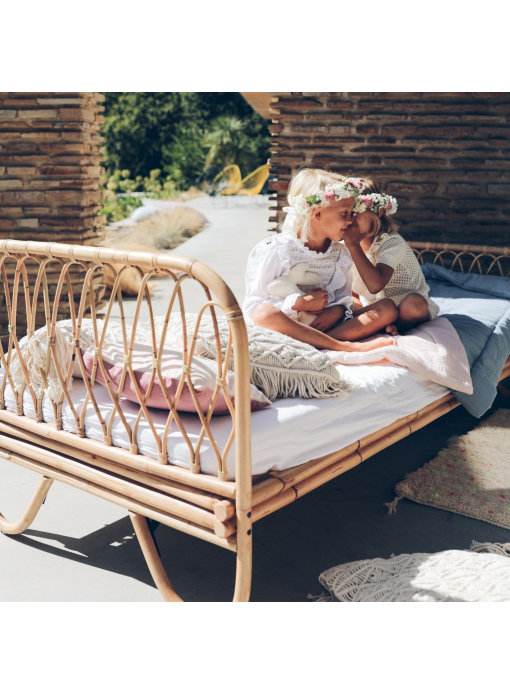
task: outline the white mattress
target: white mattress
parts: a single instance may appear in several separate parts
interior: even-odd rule
[[[359,386],[352,394],[344,398],[312,399],[282,399],[263,410],[252,413],[252,474],[261,474],[271,470],[284,470],[338,450],[402,417],[417,411],[447,393],[447,389],[398,366],[377,364],[373,365],[347,366],[336,365],[339,371],[347,373]],[[190,468],[188,448],[176,425],[173,423],[167,444],[169,459],[175,465]],[[138,429],[137,441],[140,453],[157,459],[157,448],[154,436],[143,416]],[[231,416],[213,417],[211,428],[220,452],[226,442],[231,430]],[[97,441],[103,441],[102,431],[92,405],[88,403],[85,421],[86,436]],[[201,448],[201,471],[213,475],[217,473],[216,459],[209,441],[206,437]],[[94,393],[106,423],[112,415],[113,408],[106,388],[95,384]],[[182,413],[181,419],[191,441],[195,446],[201,427],[198,416]],[[120,418],[116,416],[112,431],[113,445],[128,449],[128,439]],[[79,414],[82,410],[86,389],[82,380],[74,379],[70,395]],[[75,421],[68,403],[63,403],[62,416],[64,431],[76,432]],[[150,409],[158,435],[162,435],[168,414],[163,410]],[[123,412],[131,427],[140,409],[133,403],[123,399]],[[46,422],[54,423],[53,407],[46,397],[43,402],[43,417]],[[32,399],[26,391],[24,397],[25,415],[35,417]],[[229,479],[235,479],[234,450],[233,445],[228,458]],[[14,397],[8,386],[5,393],[6,408],[15,412]]]

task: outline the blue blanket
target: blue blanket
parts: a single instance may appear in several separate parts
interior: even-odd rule
[[[430,287],[430,295],[440,308],[440,314],[448,319],[456,329],[465,348],[471,370],[474,391],[472,395],[454,392],[458,399],[473,416],[480,417],[490,408],[495,398],[497,385],[504,364],[510,353],[510,279],[476,274],[463,274],[451,271],[437,265],[425,264],[421,268]]]

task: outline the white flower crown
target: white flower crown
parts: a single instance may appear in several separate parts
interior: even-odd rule
[[[387,194],[370,193],[360,196],[360,201],[364,206],[364,208],[369,210],[378,215],[381,209],[385,211],[389,215],[394,214],[398,208],[397,200],[393,197]]]
[[[366,208],[360,201],[360,196],[364,188],[363,182],[358,178],[346,178],[337,183],[327,184],[324,189],[319,188],[310,196],[306,197],[300,194],[295,196],[290,207],[282,208],[288,214],[284,224],[284,231],[297,232],[302,225],[304,217],[312,207],[319,206],[326,206],[333,202],[351,197],[354,198],[354,203],[353,212],[363,212]]]
[[[309,206],[319,205],[324,206],[336,201],[351,197],[355,199],[353,212],[359,212],[363,211],[357,209],[358,205],[358,199],[364,189],[364,185],[360,178],[345,178],[340,182],[332,184],[327,184],[324,189],[317,189],[313,195],[308,196],[304,199]]]
[[[333,202],[351,197],[354,198],[353,212],[360,214],[368,209],[378,215],[382,208],[388,215],[396,213],[398,207],[396,198],[385,194],[362,194],[365,187],[360,178],[348,177],[337,183],[329,184],[323,189],[317,189],[313,195],[306,197],[300,194],[294,197],[292,205],[282,209],[287,213],[282,232],[297,233],[302,226],[304,217],[312,207],[328,205]]]

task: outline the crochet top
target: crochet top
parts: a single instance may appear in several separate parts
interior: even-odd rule
[[[287,275],[292,268],[300,263],[308,263],[310,271],[318,274],[321,278],[320,288],[328,290],[328,300],[326,307],[344,305],[346,309],[345,316],[351,318],[353,301],[351,295],[351,284],[352,280],[350,270],[353,264],[349,251],[342,243],[333,241],[324,253],[311,251],[297,236],[281,233],[260,241],[249,255],[246,273],[246,295],[243,305],[243,312],[246,318],[252,319],[256,308],[261,303],[270,303],[292,318],[297,319],[299,313],[292,309],[300,294],[292,294],[283,299],[270,295],[267,291],[268,284],[283,275]],[[306,292],[319,284],[312,286],[299,285],[299,289]]]
[[[359,295],[361,303],[365,306],[385,297],[393,300],[398,307],[405,296],[411,293],[417,293],[423,296],[430,304],[436,306],[429,297],[429,289],[419,263],[413,251],[400,234],[393,232],[391,233],[383,233],[375,237],[369,250],[366,254],[369,260],[375,265],[379,263],[392,267],[394,271],[387,285],[376,295],[370,293],[355,267],[354,268],[353,291]]]

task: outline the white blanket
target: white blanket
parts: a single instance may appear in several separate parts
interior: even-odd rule
[[[347,352],[325,351],[334,363],[348,365],[373,364],[385,360],[393,364],[405,367],[416,373],[450,389],[469,394],[474,393],[467,356],[463,345],[455,329],[446,318],[441,317],[422,324],[397,338],[398,345],[378,348],[368,352]]]

